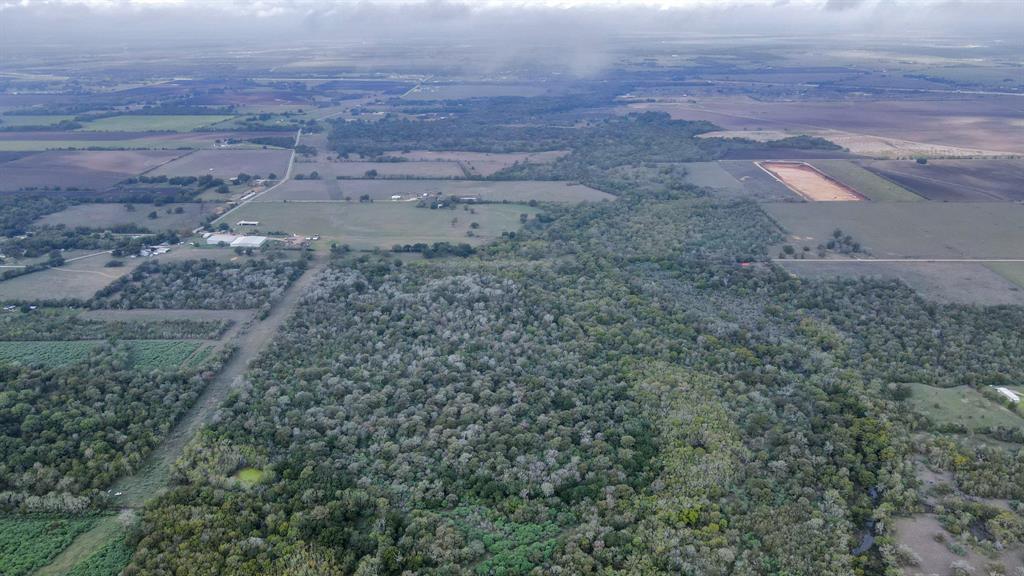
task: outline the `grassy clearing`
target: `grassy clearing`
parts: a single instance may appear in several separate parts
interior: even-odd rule
[[[0,342],[0,362],[6,362],[53,367],[64,366],[88,359],[92,351],[103,341],[87,340],[77,341],[36,341]],[[199,342],[184,340],[139,340],[129,341],[132,366],[138,370],[171,369],[190,361],[192,356],[200,346]]]
[[[125,531],[122,523],[115,515],[98,520],[92,529],[80,535],[48,564],[36,572],[34,576],[117,576],[129,561],[132,551],[125,543]]]
[[[112,203],[94,203],[72,206],[60,212],[45,216],[36,223],[44,225],[88,226],[94,228],[108,228],[120,225],[134,224],[155,231],[191,231],[201,222],[204,216],[213,212],[215,205],[204,203],[189,202],[159,206],[143,204],[133,204],[131,211],[122,204]],[[153,211],[157,214],[156,218],[148,217]]]
[[[0,574],[7,576],[21,576],[29,574],[47,563],[69,545],[76,536],[92,528],[96,521],[92,518],[77,518],[71,519],[52,517],[1,517],[0,522]]]
[[[416,208],[412,203],[377,202],[373,203],[340,203],[334,202],[272,203],[252,202],[232,214],[231,220],[255,220],[260,222],[260,229],[266,231],[281,231],[305,236],[320,235],[325,243],[347,244],[356,249],[389,248],[395,244],[404,244],[444,242],[479,244],[500,236],[502,232],[516,230],[521,226],[520,214],[535,214],[537,210],[528,206],[505,204],[474,205],[475,214],[461,209],[456,210]],[[466,235],[472,229],[474,237]],[[479,228],[470,227],[475,221]]]
[[[256,468],[248,467],[247,468],[243,468],[237,472],[236,477],[240,484],[245,487],[249,487],[259,482],[264,476],[264,471]]]
[[[973,388],[964,386],[953,388],[938,388],[922,384],[911,384],[912,394],[910,401],[915,411],[929,417],[937,424],[942,425],[951,424],[962,425],[971,430],[993,426],[1016,427],[1024,427],[1024,419],[1008,409],[989,400]]]
[[[85,123],[81,130],[90,131],[135,131],[139,132],[152,131],[172,131],[185,132],[212,125],[233,118],[228,115],[124,115],[98,119]]]
[[[688,183],[698,186],[712,188],[724,195],[734,196],[743,195],[744,191],[743,184],[727,171],[717,162],[694,162],[682,164],[686,171],[685,179]]]
[[[814,160],[809,163],[828,175],[845,184],[872,200],[879,202],[919,202],[925,199],[904,188],[871,172],[870,172],[847,160]]]
[[[1024,263],[1010,262],[1004,263],[990,263],[986,266],[1016,285],[1024,289]]]

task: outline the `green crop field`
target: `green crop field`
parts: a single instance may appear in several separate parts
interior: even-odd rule
[[[86,360],[90,354],[103,341],[89,340],[76,341],[8,341],[0,342],[0,362],[15,362],[26,365],[63,366]],[[193,355],[200,346],[200,342],[184,340],[138,340],[129,342],[132,366],[139,370],[168,369],[182,365]]]
[[[455,210],[418,208],[412,203],[377,202],[371,203],[306,202],[252,202],[232,213],[231,220],[255,220],[260,222],[260,230],[292,233],[304,236],[320,235],[323,241],[349,245],[356,249],[389,248],[395,244],[447,242],[478,244],[500,236],[502,232],[516,230],[521,226],[519,214],[535,214],[537,210],[528,206],[508,204],[487,204],[474,206],[475,214],[462,209]],[[478,223],[478,228],[471,228],[472,223]],[[473,238],[466,234],[471,230],[474,234]]]
[[[76,536],[90,529],[96,521],[92,518],[81,518],[67,519],[51,517],[0,517],[0,573],[4,576],[21,576],[29,574],[47,563],[71,543]]]
[[[810,164],[832,177],[874,201],[881,202],[919,202],[925,199],[910,191],[847,160],[812,160]]]
[[[0,127],[9,128],[13,128],[31,126],[48,126],[55,125],[63,121],[70,121],[74,119],[74,116],[68,115],[5,115],[0,118]]]
[[[951,388],[939,388],[921,384],[911,384],[912,392],[910,400],[914,410],[930,418],[937,424],[960,424],[971,430],[993,426],[1016,427],[1024,427],[1024,419],[1017,415],[1007,408],[989,400],[976,390],[966,386]]]
[[[1011,282],[1024,289],[1024,262],[1001,262],[999,263],[991,263],[987,264],[988,267]]]
[[[124,115],[98,119],[85,123],[80,130],[91,131],[134,131],[138,132],[153,131],[174,131],[185,132],[209,126],[231,119],[231,115]]]

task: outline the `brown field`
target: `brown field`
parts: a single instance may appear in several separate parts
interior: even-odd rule
[[[526,162],[538,164],[551,163],[570,152],[559,150],[529,153],[493,153],[462,151],[444,151],[414,150],[409,152],[394,151],[385,153],[386,155],[404,158],[413,161],[451,161],[460,163],[470,174],[478,176],[489,176],[518,162]]]
[[[907,576],[940,575],[944,576],[954,574],[949,565],[956,560],[963,560],[975,568],[986,567],[992,560],[972,550],[968,544],[963,545],[967,552],[965,556],[957,556],[942,542],[937,542],[934,537],[940,534],[947,540],[954,540],[957,538],[944,530],[935,514],[919,514],[906,518],[896,518],[893,525],[897,543],[909,546],[921,559],[921,565],[904,568],[903,573]],[[1000,573],[1013,574],[1024,565],[1020,557],[1021,545],[1010,546],[999,554],[995,562],[1005,567]]]
[[[535,201],[572,203],[615,199],[612,195],[578,184],[554,181],[484,181],[444,180],[352,179],[348,180],[291,180],[270,192],[259,197],[256,202],[299,201],[344,201],[347,197],[355,204],[364,193],[376,202],[391,201],[392,195],[400,195],[405,200],[415,199],[422,194],[437,195],[473,196],[484,202],[524,202]]]
[[[165,165],[154,171],[152,175],[183,176],[200,176],[208,174],[221,178],[236,177],[240,172],[265,177],[274,172],[279,178],[284,176],[291,154],[291,150],[268,149],[232,150],[200,150],[187,155]]]
[[[910,160],[863,161],[863,165],[866,169],[903,186],[930,200],[947,202],[1024,201],[1024,160],[984,159],[945,160],[937,159],[922,165]]]
[[[861,201],[866,199],[851,188],[833,179],[806,163],[766,161],[756,163],[759,167],[773,175],[788,187],[806,199],[815,202],[842,202]]]
[[[179,151],[153,151],[133,150],[129,151],[52,151],[33,154],[5,163],[0,168],[0,189],[10,191],[31,187],[73,187],[95,189],[103,189],[129,177],[134,176],[158,166],[183,154]]]
[[[1024,153],[1024,120],[1020,111],[1019,98],[1008,96],[961,95],[954,98],[887,100],[796,101],[761,101],[743,96],[669,97],[653,102],[633,103],[626,106],[625,111],[652,110],[669,112],[675,119],[708,120],[727,130],[765,130],[809,133],[822,136],[857,153],[874,154],[884,151],[886,156],[906,157],[921,154],[948,156],[1003,155]]]

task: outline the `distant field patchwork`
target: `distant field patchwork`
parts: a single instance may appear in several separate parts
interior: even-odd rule
[[[81,131],[136,131],[140,132],[153,131],[165,131],[186,132],[210,126],[233,118],[228,115],[120,115],[94,120],[84,123]]]
[[[381,177],[443,178],[461,178],[466,175],[458,163],[446,161],[418,161],[396,162],[372,162],[353,161],[333,163],[328,168],[334,176],[340,176],[350,178],[364,178],[369,171],[374,171]]]
[[[82,189],[103,189],[175,158],[185,153],[178,151],[154,151],[133,150],[129,151],[51,151],[28,155],[3,164],[0,190],[9,191],[35,187],[76,187]]]
[[[199,150],[164,165],[154,171],[152,175],[183,176],[197,176],[210,175],[221,178],[233,178],[242,173],[266,178],[273,172],[279,179],[284,177],[291,154],[291,150],[268,149],[230,150]]]
[[[35,223],[43,225],[87,226],[101,229],[124,225],[133,224],[154,231],[190,231],[203,221],[204,216],[212,213],[216,205],[205,203],[177,203],[158,206],[143,204],[132,204],[130,210],[122,203],[89,203],[70,207],[60,212],[45,216]],[[150,214],[156,212],[157,218],[151,218]]]
[[[443,180],[362,180],[293,180],[258,198],[258,202],[295,201],[342,201],[348,198],[355,202],[364,194],[376,201],[388,201],[396,194],[404,199],[412,199],[424,194],[432,195],[436,194],[474,197],[483,202],[526,202],[530,201],[575,203],[589,201],[612,200],[614,196],[583,185],[552,181],[465,181]]]

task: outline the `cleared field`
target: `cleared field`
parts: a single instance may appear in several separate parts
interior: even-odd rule
[[[546,89],[540,86],[528,84],[422,84],[412,89],[401,97],[406,99],[421,100],[437,100],[498,97],[505,96],[536,97],[546,93]]]
[[[857,263],[802,260],[781,260],[776,263],[791,273],[803,278],[812,279],[853,278],[865,277],[901,280],[923,297],[937,302],[988,305],[1024,305],[1024,290],[988,268],[994,264],[931,262],[874,262],[867,260]]]
[[[68,546],[76,536],[90,529],[96,523],[94,518],[66,518],[33,516],[27,517],[8,516],[0,518],[0,574],[7,576],[24,576],[46,564],[62,550]]]
[[[100,189],[108,187],[120,181],[156,167],[181,155],[181,151],[150,151],[132,150],[128,151],[52,151],[29,155],[3,164],[0,180],[0,189],[10,191],[33,187],[74,187],[88,189]]]
[[[181,203],[158,206],[142,204],[134,204],[132,210],[128,210],[123,204],[109,203],[92,203],[73,206],[60,212],[44,216],[36,222],[43,225],[65,225],[69,227],[84,226],[103,229],[121,225],[133,224],[155,231],[190,231],[202,222],[203,217],[212,213],[216,205],[205,203]],[[157,212],[157,219],[148,217],[151,212]],[[179,208],[182,213],[175,213]]]
[[[116,516],[110,516],[99,520],[91,530],[80,535],[51,562],[37,571],[34,576],[114,576],[120,573],[127,564],[133,551],[125,542],[126,535],[124,523]]]
[[[349,197],[355,203],[362,195],[368,195],[373,201],[390,201],[392,196],[399,195],[404,199],[414,199],[424,194],[431,195],[474,197],[483,202],[527,202],[531,201],[576,203],[587,201],[612,200],[614,196],[579,184],[551,181],[467,181],[445,180],[387,180],[363,179],[359,180],[293,180],[258,198],[256,202],[299,201],[342,201]]]
[[[807,101],[765,101],[743,96],[687,96],[662,98],[656,102],[633,103],[625,107],[625,111],[652,110],[669,112],[675,119],[708,120],[728,130],[766,130],[797,131],[824,137],[855,152],[862,152],[849,142],[837,137],[835,133],[846,134],[852,139],[865,140],[865,144],[881,140],[876,146],[889,147],[892,155],[905,157],[934,150],[938,155],[1000,155],[1024,153],[1024,132],[1021,128],[1019,97],[997,95],[960,95],[956,98],[922,99]]]
[[[444,242],[479,244],[498,237],[505,231],[516,231],[520,226],[520,214],[534,214],[537,210],[521,205],[489,204],[474,206],[475,214],[462,210],[416,208],[414,204],[385,202],[367,203],[308,202],[290,203],[253,202],[243,206],[234,214],[238,219],[257,220],[263,230],[283,231],[304,236],[320,235],[325,243],[347,244],[356,249],[389,248],[396,244],[406,244]],[[472,229],[474,237],[466,235]],[[479,228],[470,227],[475,221]]]
[[[936,514],[916,514],[907,518],[896,518],[892,523],[897,543],[906,545],[921,558],[920,566],[903,568],[903,575],[914,576],[952,575],[951,564],[956,561],[963,561],[974,567],[992,565],[993,559],[1004,567],[998,573],[1013,574],[1024,565],[1020,554],[1021,548],[1019,544],[1006,547],[1000,552],[991,556],[979,554],[969,546],[964,546],[965,554],[960,556],[951,551],[946,542],[955,538],[944,530]],[[943,539],[937,540],[936,535],[942,535]]]
[[[0,362],[8,362],[26,365],[40,365],[50,367],[70,365],[88,359],[94,349],[104,342],[97,340],[79,340],[75,341],[0,341]],[[180,340],[138,340],[128,342],[130,349],[130,360],[133,367],[140,370],[165,369],[180,366],[194,354],[202,344],[196,341]]]
[[[137,132],[103,131],[0,131],[0,151],[37,151],[67,149],[94,149],[98,148],[140,150],[151,149],[156,150],[209,149],[225,139],[246,140],[264,136],[281,136],[279,132],[233,131],[201,132]],[[262,149],[261,145],[240,142],[231,145],[231,149]]]
[[[788,187],[806,199],[815,202],[855,202],[865,198],[851,188],[829,177],[807,163],[785,162],[756,162],[758,166],[770,173]]]
[[[457,162],[473,175],[478,176],[489,176],[518,162],[540,164],[551,163],[570,152],[565,150],[557,150],[528,153],[492,153],[465,151],[446,151],[415,150],[411,151],[391,151],[384,155],[403,158],[412,161],[448,161]]]
[[[168,131],[185,132],[207,127],[233,118],[229,115],[121,115],[94,120],[83,124],[82,131]]]
[[[1024,258],[1024,205],[985,203],[887,203],[853,202],[849,203],[770,203],[761,205],[790,235],[789,243],[797,247],[809,246],[813,249],[828,239],[834,229],[839,228],[851,235],[876,258]]]
[[[166,164],[153,172],[153,175],[182,176],[195,176],[210,175],[221,178],[231,178],[243,173],[265,177],[272,173],[281,178],[285,175],[291,154],[291,150],[265,149],[253,149],[251,150],[200,150],[184,156]]]
[[[969,431],[996,426],[1013,427],[1024,427],[1024,419],[1009,409],[989,400],[976,390],[966,386],[951,388],[938,388],[922,384],[911,384],[912,392],[910,401],[914,410],[928,417],[939,425],[950,424],[964,425]]]
[[[1024,289],[1024,263],[990,263],[986,266],[1020,288]]]
[[[329,165],[333,175],[352,178],[364,178],[368,171],[375,170],[380,177],[444,178],[464,178],[464,172],[458,163],[447,161],[418,161],[396,162],[371,162],[353,161],[336,163]]]
[[[771,202],[793,202],[802,200],[802,197],[794,192],[777,179],[758,167],[754,162],[743,160],[724,160],[717,162],[719,166],[741,184],[741,192],[743,196],[760,201]]]
[[[910,160],[865,161],[865,168],[905,187],[930,200],[951,202],[1010,201],[1024,201],[1024,160],[948,160],[936,159],[922,165]]]
[[[815,160],[810,162],[813,167],[823,172],[829,176],[851,187],[859,193],[874,201],[883,202],[920,202],[923,198],[906,189],[867,170],[850,161],[844,160]]]

